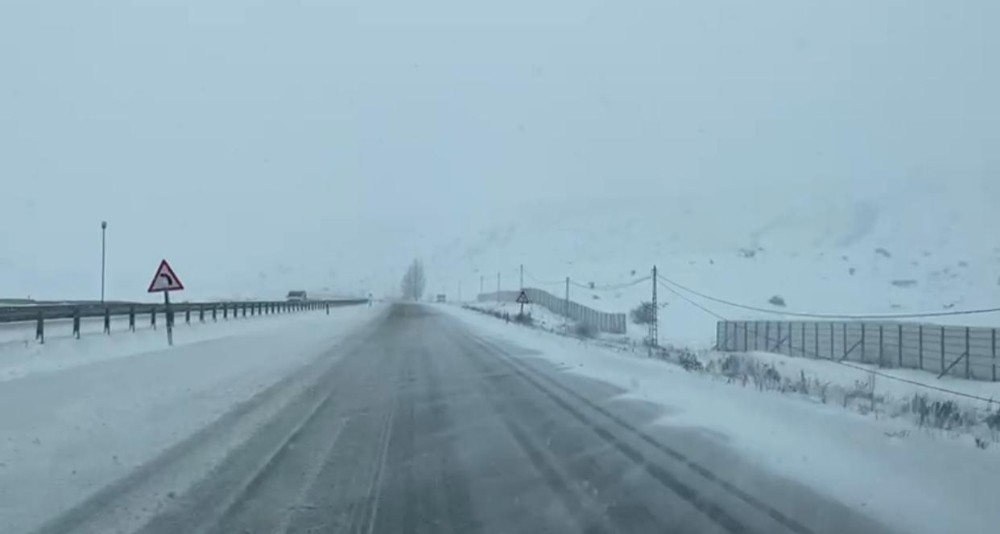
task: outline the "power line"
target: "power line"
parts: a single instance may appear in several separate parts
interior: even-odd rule
[[[775,310],[742,304],[711,296],[692,289],[672,280],[659,276],[659,280],[673,285],[680,289],[699,297],[721,304],[733,307],[767,314],[800,317],[828,319],[868,319],[872,320],[885,319],[897,319],[924,318],[992,313],[1000,312],[1000,308],[993,308],[966,310],[958,310],[943,312],[931,312],[896,314],[857,314],[811,313]]]
[[[537,278],[527,271],[524,271],[525,276],[536,283],[544,285],[557,285],[561,286],[564,284],[564,280],[550,281]]]
[[[582,284],[572,281],[571,284],[578,288],[596,291],[613,291],[635,286],[651,279],[651,274],[640,278],[618,284],[612,284],[601,286],[593,286]]]
[[[707,308],[665,284],[660,281],[659,286],[665,289],[699,309],[710,315],[711,315],[720,320],[727,321],[727,319],[719,314]]]

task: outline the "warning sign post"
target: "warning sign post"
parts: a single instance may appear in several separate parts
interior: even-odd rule
[[[520,304],[520,315],[524,316],[523,315],[524,311],[524,305],[531,302],[527,295],[524,289],[522,289],[517,297],[516,302]]]
[[[184,286],[171,267],[164,258],[161,262],[147,290],[149,293],[162,292],[164,296],[168,345],[173,346],[172,332],[173,328],[173,314],[170,303],[169,296],[169,291],[179,291],[184,289]]]

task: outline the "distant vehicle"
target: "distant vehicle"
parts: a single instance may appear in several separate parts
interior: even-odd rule
[[[302,302],[307,300],[307,292],[299,290],[292,290],[294,291],[289,291],[286,297],[286,301],[291,302]]]
[[[443,303],[446,302],[446,295],[444,294],[437,294],[435,300],[435,301],[439,303]]]

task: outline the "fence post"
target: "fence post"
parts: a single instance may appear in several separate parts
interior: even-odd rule
[[[36,327],[36,339],[40,344],[44,344],[44,319],[43,314],[40,310],[38,313]]]
[[[997,367],[996,362],[997,354],[996,345],[997,335],[997,331],[994,327],[992,330],[992,379],[995,383],[997,380]]]
[[[863,321],[861,324],[861,341],[860,346],[861,362],[867,363],[866,356],[866,333],[865,324]]]
[[[883,335],[884,327],[880,323],[879,328],[879,367],[885,367],[884,358],[884,346],[883,342],[884,338]]]
[[[800,323],[800,340],[801,342],[800,347],[800,351],[803,357],[807,357],[805,337],[806,323],[802,322],[804,323]]]
[[[898,367],[901,368],[903,367],[903,334],[902,330],[903,330],[902,324],[898,324]]]
[[[820,357],[819,352],[819,322],[814,323],[814,357],[818,359]]]
[[[970,327],[965,327],[965,378],[970,380],[971,376],[970,362],[971,360],[970,335]]]
[[[835,336],[834,329],[835,331],[834,323],[830,321],[829,325],[830,341],[830,349],[829,351],[831,361],[835,358],[834,354]]]
[[[764,352],[770,352],[770,320],[765,323],[765,328],[764,345],[765,345]]]
[[[749,351],[749,347],[748,343],[749,335],[748,337],[749,324],[746,320],[743,323],[744,334],[743,339],[743,351],[745,352]]]
[[[104,322],[104,333],[110,336],[110,311],[108,307],[105,307]]]
[[[846,359],[848,352],[847,354],[848,349],[847,344],[847,333],[846,331],[847,325],[846,321],[845,323],[842,323],[842,350],[845,352],[841,359]]]
[[[74,308],[73,323],[73,335],[77,338],[75,339],[80,339],[80,312],[79,308]]]
[[[941,365],[940,369],[941,373],[945,372],[946,365],[945,356],[945,340],[946,330],[943,325],[940,330],[941,335],[940,350],[940,361]]]
[[[777,341],[778,345],[776,347],[778,351],[778,353],[781,353],[780,345],[782,342],[782,323],[779,321],[777,324]]]
[[[924,353],[923,346],[923,326],[921,323],[918,327],[918,361],[919,369],[923,370],[923,357]]]

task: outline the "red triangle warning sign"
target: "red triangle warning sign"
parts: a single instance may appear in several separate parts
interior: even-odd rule
[[[150,284],[148,290],[149,293],[158,292],[183,290],[184,286],[165,259],[160,262],[160,264],[153,279]]]
[[[516,302],[522,304],[530,303],[530,301],[525,291],[523,290],[522,290],[516,299]]]

